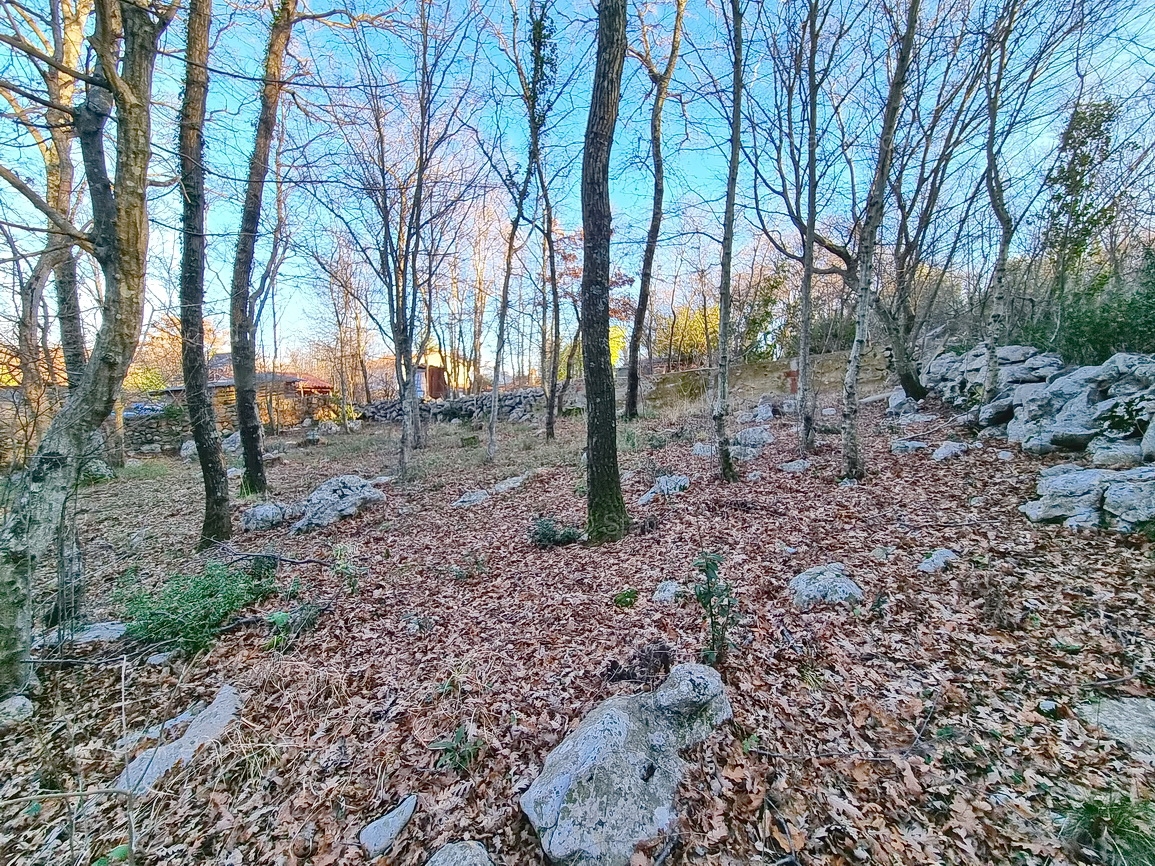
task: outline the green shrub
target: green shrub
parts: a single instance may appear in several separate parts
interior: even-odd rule
[[[528,533],[531,542],[536,546],[543,549],[571,544],[582,540],[584,534],[578,528],[561,524],[548,517],[539,517],[534,522]]]
[[[151,643],[175,643],[189,653],[208,647],[216,637],[224,620],[232,614],[275,592],[275,586],[265,567],[252,571],[237,570],[219,563],[209,563],[201,575],[173,575],[155,592],[137,591],[124,598],[123,605],[128,618],[127,633],[130,637]]]
[[[722,555],[703,551],[693,564],[702,573],[702,579],[693,586],[694,595],[702,608],[707,627],[707,642],[700,655],[703,662],[715,666],[724,664],[731,645],[729,630],[736,625],[738,620],[738,603],[729,584],[720,578],[719,571]]]
[[[614,595],[613,600],[613,604],[620,608],[630,608],[637,602],[638,596],[638,591],[633,588],[626,588]]]
[[[1092,799],[1079,804],[1068,813],[1061,832],[1062,837],[1080,859],[1087,859],[1088,853],[1098,862],[1113,866],[1155,866],[1155,804],[1146,800],[1135,800],[1122,794],[1104,799]]]
[[[441,752],[435,765],[439,768],[452,769],[466,772],[476,759],[484,745],[484,739],[469,737],[466,725],[459,725],[452,734],[441,740],[430,744],[429,749]]]

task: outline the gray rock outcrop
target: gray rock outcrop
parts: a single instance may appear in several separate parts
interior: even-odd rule
[[[368,507],[385,499],[384,494],[373,486],[368,480],[356,475],[341,475],[327,480],[315,489],[302,503],[302,515],[291,527],[292,533],[297,534],[329,526],[344,518],[354,516]]]
[[[932,459],[939,462],[963,455],[967,452],[968,448],[964,443],[953,441],[948,441],[941,444],[932,454]]]
[[[537,832],[548,861],[561,866],[628,866],[637,845],[659,839],[671,830],[677,819],[674,797],[687,767],[678,752],[706,739],[717,726],[733,715],[718,672],[699,664],[676,665],[659,688],[651,693],[614,697],[597,706],[566,739],[547,756],[541,774],[521,797],[521,807]]]
[[[802,610],[807,610],[819,604],[858,603],[864,600],[863,591],[850,577],[846,566],[840,562],[834,562],[805,570],[792,578],[788,585],[793,604]]]
[[[1119,698],[1103,700],[1092,704],[1083,704],[1077,707],[1077,713],[1085,721],[1103,728],[1112,738],[1122,743],[1140,760],[1155,765],[1155,699],[1145,698]]]
[[[15,695],[0,702],[0,731],[16,726],[32,718],[34,711],[34,707],[30,699],[21,695]]]
[[[950,563],[959,559],[958,555],[952,550],[944,548],[933,550],[917,567],[918,571],[926,573],[933,573],[941,571]]]
[[[241,514],[240,525],[241,531],[246,532],[266,531],[282,524],[288,519],[285,507],[279,504],[271,502],[267,503],[259,503],[248,508]]]

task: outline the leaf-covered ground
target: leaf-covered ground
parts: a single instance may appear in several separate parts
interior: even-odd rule
[[[461,428],[435,429],[417,481],[385,487],[386,503],[326,531],[294,538],[277,531],[235,539],[236,551],[272,550],[285,559],[276,577],[285,594],[262,603],[264,614],[308,601],[328,607],[315,626],[278,651],[261,623],[229,631],[208,654],[159,666],[144,663],[152,649],[125,643],[64,651],[67,658],[43,667],[34,723],[0,735],[0,800],[109,785],[135,748],[117,741],[212,697],[223,682],[241,686],[247,701],[230,734],[129,809],[118,796],[97,797],[86,811],[67,797],[3,806],[0,848],[13,864],[89,863],[133,836],[142,864],[363,864],[357,832],[412,791],[421,796],[417,814],[383,863],[418,864],[442,842],[475,837],[507,866],[541,863],[537,840],[516,804],[546,756],[599,700],[644,684],[607,681],[606,670],[655,642],[671,646],[674,662],[694,660],[705,633],[695,601],[658,605],[649,596],[661,580],[694,580],[693,559],[703,549],[720,553],[745,618],[724,672],[735,720],[691,753],[675,863],[1067,863],[1058,835],[1063,812],[1094,791],[1147,792],[1155,773],[1074,714],[1074,706],[1108,695],[1153,695],[1150,656],[1155,643],[1155,561],[1145,540],[1031,525],[1015,509],[1031,493],[1041,461],[1020,455],[1003,462],[992,445],[938,464],[927,453],[892,457],[888,424],[874,407],[863,416],[870,476],[858,486],[839,486],[836,436],[825,436],[811,471],[788,475],[775,467],[798,456],[789,424],[775,424],[777,441],[742,470],[763,475],[728,486],[714,480],[711,461],[690,456],[692,443],[708,431],[704,416],[648,421],[620,429],[626,495],[638,530],[619,543],[540,550],[526,534],[538,514],[580,524],[584,508],[580,421],[565,421],[557,445],[526,429],[505,429],[498,465],[484,466],[476,448],[460,447]],[[200,500],[195,469],[174,460],[156,460],[124,479],[86,491],[81,514],[92,579],[93,618],[115,615],[114,588],[204,566],[192,552]],[[278,498],[294,498],[339,471],[374,477],[390,469],[393,431],[376,428],[317,449],[294,450],[270,474]],[[788,602],[785,583],[803,568],[841,560],[867,594],[863,606],[797,612]],[[439,769],[432,745],[460,729],[483,745],[468,771]],[[449,508],[461,493],[529,469],[537,470],[524,486],[470,510]],[[657,472],[688,473],[691,490],[645,507],[635,505]],[[923,556],[943,546],[961,554],[943,573],[918,572]],[[613,596],[628,587],[640,594],[633,608],[615,607]],[[944,425],[930,424],[927,440],[966,436]]]

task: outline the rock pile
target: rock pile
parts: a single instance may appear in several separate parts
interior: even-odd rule
[[[963,355],[947,352],[936,357],[922,372],[921,380],[924,386],[940,395],[945,402],[955,405],[973,402],[981,397],[987,374],[987,346],[981,344]],[[1016,385],[1047,382],[1048,378],[1063,371],[1065,367],[1060,357],[1053,353],[1043,353],[1034,347],[1020,346],[1004,346],[996,350],[998,368],[998,388],[1000,392],[1009,392]]]
[[[571,734],[547,756],[541,773],[521,798],[522,809],[536,830],[548,861],[563,866],[628,866],[638,845],[665,837],[676,822],[675,796],[686,767],[678,752],[704,740],[733,714],[718,672],[696,663],[676,665],[655,692],[610,698],[594,709]]]
[[[456,420],[465,422],[480,421],[488,418],[492,396],[489,392],[483,394],[442,400],[423,401],[420,405],[422,420],[447,423]],[[536,410],[545,408],[545,393],[540,389],[521,389],[499,393],[498,400],[498,419],[516,422],[531,421]],[[402,416],[401,400],[397,399],[375,402],[358,408],[365,419],[382,422],[400,423]]]
[[[303,501],[288,504],[272,502],[260,503],[247,509],[241,516],[241,530],[246,532],[270,530],[289,520],[296,520],[290,530],[296,534],[328,526],[344,518],[356,515],[371,505],[384,500],[384,495],[365,479],[355,475],[344,475],[331,478],[316,488]]]

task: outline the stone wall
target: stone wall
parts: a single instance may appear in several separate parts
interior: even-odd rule
[[[126,418],[124,423],[125,445],[126,450],[136,452],[179,451],[181,444],[192,436],[186,413],[182,412],[178,415],[170,411],[142,417]]]
[[[488,392],[480,395],[421,402],[420,407],[422,419],[436,422],[449,422],[455,420],[466,422],[488,418],[492,396]],[[498,399],[498,419],[517,422],[531,420],[536,412],[545,409],[545,395],[541,389],[521,389],[500,393]],[[388,400],[357,407],[363,417],[369,420],[393,423],[400,423],[402,413],[400,400]]]

